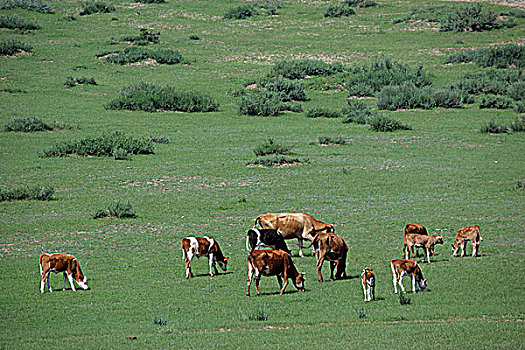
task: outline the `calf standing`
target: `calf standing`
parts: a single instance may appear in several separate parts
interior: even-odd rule
[[[435,244],[443,244],[443,240],[441,235],[436,235],[432,236],[426,235],[422,235],[415,233],[405,234],[405,240],[403,246],[403,257],[410,257],[410,251],[413,257],[413,247],[419,248],[423,248],[425,252],[425,256],[429,264],[430,262],[430,252],[433,251]]]
[[[222,270],[226,272],[227,266],[227,261],[230,257],[224,257],[218,243],[213,239],[205,236],[203,237],[192,237],[184,238],[182,241],[183,258],[186,266],[186,279],[194,276],[191,270],[191,261],[195,255],[198,259],[202,256],[208,257],[211,277],[218,273],[216,266],[216,261]]]
[[[286,244],[282,235],[278,230],[272,229],[261,229],[253,228],[247,231],[246,246],[247,250],[250,251],[256,250],[260,247],[270,247],[273,249],[279,249],[291,254],[291,253]]]
[[[363,271],[361,276],[363,289],[364,293],[364,302],[371,301],[371,291],[373,296],[373,300],[375,300],[375,276],[372,270],[372,268],[365,268]]]
[[[291,255],[281,250],[254,250],[249,253],[247,258],[248,264],[247,291],[246,296],[250,297],[250,289],[252,278],[254,278],[257,292],[257,296],[261,296],[259,285],[261,276],[276,276],[280,287],[280,294],[283,294],[288,283],[288,278],[291,278],[293,285],[300,291],[304,291],[304,273],[299,273],[295,267],[292,260]],[[283,286],[282,281],[283,277],[285,282]]]
[[[417,224],[406,224],[404,228],[404,234],[405,232],[403,245],[405,245],[406,239],[406,235],[410,233],[418,234],[423,235],[428,235],[427,230],[423,225]],[[410,252],[411,252],[412,256],[415,256],[413,248],[412,248]],[[407,258],[407,256],[405,256],[405,252],[403,249],[403,253],[402,258]],[[430,252],[430,255],[434,255],[434,253],[433,248]],[[419,253],[416,247],[416,252],[419,257]]]
[[[480,227],[477,225],[473,225],[466,227],[464,227],[458,230],[455,238],[455,242],[452,246],[453,256],[457,256],[458,251],[461,247],[461,257],[465,256],[467,242],[470,240],[473,246],[473,251],[472,255],[473,257],[477,256],[480,242],[483,240],[480,230]]]
[[[346,278],[346,261],[348,248],[344,240],[340,235],[333,233],[317,233],[312,243],[314,247],[314,252],[316,257],[317,263],[318,278],[320,282],[324,282],[321,273],[323,262],[326,260],[330,261],[331,279],[332,281],[334,278],[334,268],[336,271],[335,278],[340,279],[343,274]]]
[[[79,287],[85,290],[89,289],[87,282],[87,277],[84,276],[81,270],[79,262],[74,256],[60,253],[56,253],[52,254],[40,254],[39,262],[41,277],[41,293],[44,293],[45,282],[47,281],[48,290],[52,293],[52,289],[50,286],[50,272],[58,273],[63,271],[63,283],[62,290],[65,290],[66,275],[68,279],[72,290],[76,291],[73,280],[77,283]]]
[[[391,261],[391,268],[393,277],[393,281],[394,289],[396,294],[398,293],[397,288],[398,283],[403,293],[405,293],[405,290],[402,284],[402,278],[406,275],[410,275],[412,280],[412,292],[418,292],[420,286],[422,291],[427,291],[427,280],[424,279],[422,272],[417,262],[411,260],[405,259],[396,259]]]

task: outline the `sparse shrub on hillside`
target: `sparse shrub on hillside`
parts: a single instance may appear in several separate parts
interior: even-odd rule
[[[111,4],[108,4],[102,1],[87,1],[82,3],[82,11],[78,14],[82,16],[87,15],[89,15],[95,13],[107,13],[115,11],[115,7]]]
[[[520,101],[514,106],[513,110],[517,113],[525,113],[525,101]]]
[[[146,82],[141,82],[137,84],[124,85],[118,97],[105,106],[106,109],[127,110],[142,110],[148,112],[154,112],[159,110],[170,111],[193,112],[209,112],[217,110],[219,105],[214,99],[207,95],[190,91],[177,91],[173,86]]]
[[[354,7],[362,8],[371,7],[379,7],[379,5],[373,0],[343,0],[343,4]]]
[[[254,6],[260,8],[263,15],[264,14],[270,16],[277,15],[278,10],[281,8],[281,1],[271,0],[267,0],[265,1],[258,1],[254,3]]]
[[[156,50],[153,54],[153,58],[160,64],[164,64],[171,65],[181,63],[183,60],[182,54],[178,51],[167,48],[163,49],[160,49]]]
[[[481,48],[479,49],[462,51],[448,56],[445,63],[459,63],[474,62],[479,65],[485,67],[508,68],[510,67],[525,68],[525,45],[511,44],[500,46],[495,46],[488,48]]]
[[[52,186],[47,185],[45,186],[14,186],[7,188],[0,188],[0,202],[6,201],[23,200],[37,200],[48,201],[52,200],[56,189]]]
[[[490,94],[486,94],[488,95],[482,95],[478,98],[477,102],[478,102],[480,108],[485,108],[506,109],[511,108],[513,103],[512,99],[502,96]]]
[[[28,10],[42,13],[47,14],[53,14],[54,11],[48,4],[41,0],[0,0],[0,9],[11,9],[17,7]]]
[[[440,31],[454,31],[458,32],[469,31],[482,31],[494,29],[501,27],[498,23],[496,14],[489,10],[485,10],[481,4],[476,4],[470,5],[463,5],[451,8],[448,13],[441,17],[439,21],[440,23]]]
[[[247,165],[252,165],[266,167],[275,167],[289,165],[298,165],[303,163],[307,163],[310,161],[307,159],[302,160],[297,158],[292,158],[281,155],[273,155],[275,156],[268,157],[258,158],[253,161],[248,163]]]
[[[382,114],[378,114],[368,119],[367,123],[371,128],[372,130],[380,132],[390,132],[398,130],[412,130],[411,126],[403,124],[397,120],[388,116]]]
[[[331,18],[346,16],[354,15],[355,11],[348,5],[344,3],[342,4],[338,4],[330,5],[326,10],[324,13],[324,17],[333,17]]]
[[[111,133],[104,133],[100,136],[82,139],[74,141],[59,143],[48,149],[41,152],[39,157],[64,157],[68,155],[75,154],[79,156],[92,156],[96,157],[107,156],[114,156],[115,150],[120,149],[124,150],[129,154],[154,154],[154,147],[152,141],[148,138],[143,137],[137,138],[127,135],[119,131]]]
[[[429,109],[436,107],[451,108],[459,108],[463,103],[463,97],[461,92],[452,89],[427,87],[420,88],[411,83],[406,83],[402,85],[386,86],[377,94],[377,107],[380,109],[394,110],[403,108],[408,109],[418,108]]]
[[[262,92],[252,93],[241,96],[236,99],[235,104],[236,109],[237,113],[241,115],[264,116],[275,116],[279,114],[282,110],[283,106],[282,102],[278,96],[274,94],[270,94]]]
[[[257,14],[257,12],[254,6],[252,5],[243,5],[233,8],[231,8],[224,13],[223,16],[224,19],[244,19],[253,16]]]
[[[142,3],[150,4],[153,3],[164,3],[167,1],[165,0],[134,0],[135,2]]]
[[[305,101],[306,99],[305,87],[303,82],[293,80],[281,77],[273,77],[269,78],[265,78],[258,80],[256,84],[267,90],[280,95],[281,101]]]
[[[305,59],[288,59],[275,62],[267,76],[281,76],[290,79],[302,79],[308,76],[325,76],[337,73],[343,71],[344,67],[341,63],[336,63],[328,64],[321,60]]]
[[[99,57],[106,56],[106,62],[124,65],[138,62],[149,59],[153,59],[160,64],[168,64],[168,65],[181,63],[183,59],[182,55],[177,50],[167,49],[151,50],[140,47],[129,47],[121,51],[117,51],[103,52],[95,55]]]
[[[258,146],[253,150],[256,156],[263,156],[275,154],[288,154],[289,152],[293,147],[294,146],[284,146],[278,143],[274,142],[273,138],[269,138],[266,142]]]
[[[7,15],[0,15],[0,28],[14,29],[19,30],[32,30],[42,28],[36,22],[30,21],[20,17],[16,14],[9,14]]]
[[[149,136],[152,142],[157,143],[164,144],[168,144],[170,141],[169,137],[165,136],[161,136],[154,134]]]
[[[192,40],[200,40],[200,37],[197,35],[190,35],[189,39]]]
[[[483,124],[480,130],[481,133],[508,133],[508,127],[502,124],[497,123],[493,120],[490,121],[490,122]]]
[[[332,110],[322,107],[315,107],[311,109],[310,109],[305,112],[306,117],[311,118],[340,118],[342,114],[338,111]]]
[[[94,77],[89,78],[85,77],[79,77],[67,76],[66,79],[65,85],[69,87],[73,87],[77,85],[87,84],[90,85],[97,85],[96,81],[95,81]]]
[[[23,51],[27,52],[31,52],[33,47],[29,45],[19,41],[17,40],[11,39],[9,40],[4,40],[0,41],[0,55],[5,56],[11,56],[15,54]]]
[[[341,114],[343,118],[343,123],[349,123],[366,124],[369,118],[374,117],[377,113],[376,111],[372,111],[363,101],[357,100],[352,100],[350,98],[341,110]]]
[[[518,116],[511,122],[510,127],[510,129],[515,132],[525,132],[525,116]]]
[[[53,126],[46,123],[40,119],[36,117],[25,117],[27,118],[14,117],[10,122],[6,123],[4,129],[9,132],[31,132],[52,130]]]
[[[140,35],[132,35],[122,36],[118,42],[130,42],[136,45],[140,46],[144,46],[152,43],[154,44],[159,43],[160,39],[159,40],[160,32],[152,32],[146,28],[141,28],[139,34]]]
[[[331,144],[340,145],[344,145],[346,142],[344,138],[340,137],[333,137],[325,136],[321,136],[319,137],[318,138],[318,143],[321,145],[333,145]]]
[[[497,94],[506,95],[516,100],[519,100],[523,98],[523,91],[522,87],[525,80],[525,70],[519,69],[498,70],[494,69],[490,69],[477,73],[467,73],[456,82],[449,86],[453,89],[457,89],[466,93],[475,95],[482,94]]]
[[[517,101],[521,100],[525,100],[525,80],[517,82],[516,82],[510,85],[505,93],[508,96],[513,99]],[[524,76],[525,78],[525,73]]]
[[[129,202],[125,203],[119,201],[115,201],[109,204],[106,208],[99,209],[95,211],[95,213],[90,215],[94,218],[92,219],[97,219],[107,217],[112,217],[121,219],[122,218],[136,218],[137,216],[132,206]]]

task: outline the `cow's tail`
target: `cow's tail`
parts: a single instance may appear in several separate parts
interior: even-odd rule
[[[47,254],[41,254],[39,258],[39,266],[41,277],[43,274],[43,267],[42,263],[43,257],[49,255]]]
[[[320,236],[321,231],[318,231],[313,238],[309,246],[305,247],[305,249],[309,249],[319,238],[319,234]]]

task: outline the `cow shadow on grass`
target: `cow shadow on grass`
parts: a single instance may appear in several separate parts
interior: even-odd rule
[[[209,273],[201,273],[199,274],[194,274],[194,277],[192,278],[203,277],[211,277]],[[223,272],[215,274],[213,277],[220,277],[218,276],[233,274],[232,270],[227,272]]]
[[[278,295],[280,295],[280,291],[277,291],[273,292],[261,292],[261,296]],[[301,293],[300,291],[296,290],[287,290],[282,294],[285,295],[290,294]]]

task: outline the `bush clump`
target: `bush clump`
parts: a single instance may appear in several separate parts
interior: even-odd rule
[[[52,200],[56,189],[52,186],[14,186],[9,188],[0,188],[0,202],[6,201],[23,200],[37,200],[48,201]]]
[[[339,118],[343,115],[338,111],[331,110],[323,107],[315,107],[305,112],[306,117],[311,118]]]
[[[6,123],[4,129],[9,132],[29,132],[44,131],[53,130],[53,126],[46,123],[40,119],[36,117],[25,117],[27,118],[14,117],[10,122]]]
[[[97,219],[107,217],[112,217],[121,219],[122,218],[136,218],[137,216],[132,206],[129,202],[123,203],[119,201],[115,201],[107,206],[106,208],[96,210],[94,214],[90,215],[94,218],[92,219]]]
[[[135,2],[142,3],[150,4],[153,3],[164,3],[167,1],[163,0],[134,0]]]
[[[170,141],[169,137],[165,136],[161,136],[154,134],[155,135],[150,135],[150,138],[153,143],[168,144]]]
[[[66,81],[64,85],[69,87],[73,87],[77,85],[87,84],[92,85],[97,85],[96,81],[95,81],[94,77],[89,78],[85,77],[80,77],[66,76]]]
[[[476,4],[472,5],[464,5],[451,8],[447,14],[441,17],[439,21],[440,25],[439,31],[455,31],[457,32],[472,31],[476,32],[495,29],[500,27],[495,13],[489,10],[485,10],[481,4]]]
[[[35,22],[29,21],[19,17],[15,14],[9,14],[7,15],[0,15],[0,28],[3,28],[19,30],[32,30],[42,28]]]
[[[508,127],[502,124],[500,124],[496,123],[493,119],[487,123],[483,124],[479,131],[482,133],[508,133]]]
[[[224,13],[223,16],[224,19],[244,19],[253,16],[257,14],[257,12],[254,6],[250,5],[243,5],[233,8],[231,8]]]
[[[510,127],[510,129],[515,132],[525,132],[525,116],[518,116],[511,122]]]
[[[324,14],[324,17],[330,17],[334,18],[338,17],[354,15],[355,11],[348,5],[344,3],[342,4],[338,4],[330,5],[327,9]]]
[[[31,52],[32,48],[33,47],[29,45],[19,41],[17,40],[11,39],[9,40],[4,40],[0,41],[0,55],[5,56],[11,56],[15,54],[23,51],[27,52]]]
[[[344,145],[346,142],[344,138],[340,137],[333,137],[325,136],[322,136],[318,137],[318,143],[321,145]]]
[[[0,9],[12,9],[16,7],[21,8],[26,10],[38,12],[46,14],[53,14],[54,10],[46,3],[42,0],[0,0]]]
[[[159,35],[160,37],[160,32],[153,32],[146,28],[141,28],[138,35],[130,35],[122,36],[120,40],[111,39],[111,43],[118,42],[129,42],[134,44],[138,46],[145,46],[151,43],[156,44],[160,42]]]
[[[269,78],[264,78],[257,82],[257,85],[273,93],[279,94],[281,101],[285,102],[288,101],[305,101],[306,99],[305,86],[303,82],[293,80],[281,77],[271,77]]]
[[[513,103],[512,99],[502,96],[490,94],[486,94],[488,95],[482,95],[478,98],[477,102],[478,102],[480,108],[485,109],[485,108],[506,109],[511,108]]]
[[[380,109],[392,110],[401,109],[411,109],[415,108],[430,109],[435,107],[450,108],[457,108],[463,105],[463,97],[460,91],[450,89],[427,87],[420,88],[411,83],[406,83],[402,85],[386,86],[377,94],[377,107]]]
[[[343,0],[343,4],[349,6],[361,8],[372,7],[379,7],[379,5],[373,0]]]
[[[516,44],[508,44],[501,46],[495,46],[488,48],[483,48],[472,50],[462,51],[451,55],[446,59],[445,63],[460,63],[473,62],[483,67],[509,68],[510,67],[525,68],[525,46]]]
[[[149,49],[138,47],[129,47],[123,51],[103,52],[96,55],[101,57],[107,55],[106,60],[107,62],[111,63],[124,65],[139,62],[148,59],[153,59],[160,64],[167,64],[169,65],[181,63],[183,59],[182,55],[178,51],[170,49],[149,50]]]
[[[87,15],[89,15],[95,13],[107,13],[115,11],[115,7],[111,4],[108,4],[102,1],[87,1],[83,3],[82,4],[82,11],[78,14],[82,16]]]
[[[48,149],[41,152],[39,157],[64,157],[68,155],[75,154],[79,156],[91,156],[95,157],[108,156],[114,156],[117,149],[125,150],[127,154],[154,154],[155,152],[152,141],[148,138],[143,137],[137,138],[127,135],[119,131],[111,133],[104,133],[100,136],[91,138],[87,138],[70,142],[59,143]]]
[[[377,113],[376,111],[372,111],[363,101],[357,100],[347,100],[347,103],[343,106],[341,110],[341,114],[343,118],[343,123],[349,123],[366,124],[370,118],[376,115]]]
[[[520,100],[524,98],[525,90],[525,70],[519,69],[498,70],[494,69],[490,69],[479,73],[467,73],[456,82],[449,86],[453,89],[457,89],[465,93],[476,95],[483,94],[489,94],[504,95],[512,98],[515,100]]]
[[[155,112],[159,110],[169,111],[192,112],[207,112],[216,111],[220,105],[211,97],[200,93],[190,91],[177,91],[173,86],[146,82],[141,82],[136,84],[124,85],[118,97],[105,106],[106,109],[123,110],[142,110],[148,112]]]
[[[308,163],[309,161],[308,159],[302,160],[295,158],[286,157],[282,155],[274,155],[276,156],[268,157],[258,158],[251,162],[247,164],[250,165],[266,167],[274,167],[290,165],[296,165],[304,163]]]
[[[264,116],[277,116],[283,109],[283,103],[277,95],[264,92],[257,92],[244,95],[236,99],[235,104],[236,110],[239,115]]]
[[[344,70],[342,63],[336,63],[328,64],[321,60],[305,59],[286,59],[277,62],[273,65],[268,74],[269,77],[280,76],[290,79],[302,79],[308,76],[324,76],[331,75]]]
[[[392,118],[385,115],[379,114],[372,117],[367,121],[373,131],[384,132],[390,132],[398,130],[412,130],[411,126],[403,124],[397,120]]]
[[[266,142],[258,146],[253,150],[256,156],[263,156],[275,154],[288,154],[289,152],[293,147],[294,146],[284,146],[280,144],[274,142],[273,138],[269,138]]]

